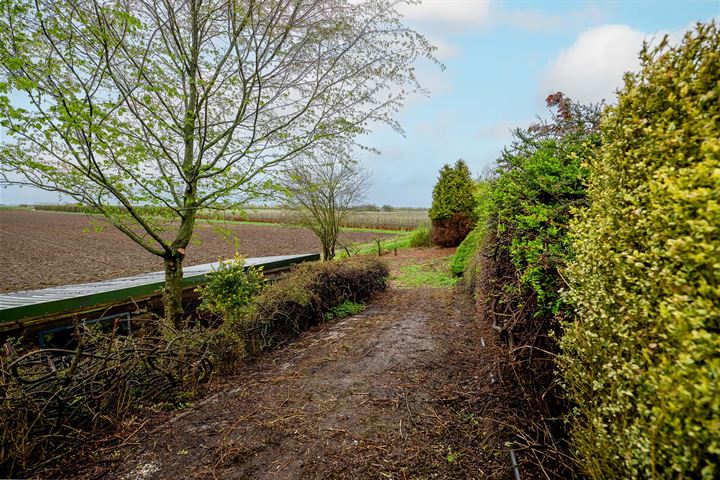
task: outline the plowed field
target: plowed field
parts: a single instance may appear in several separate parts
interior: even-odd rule
[[[94,227],[104,224],[100,218],[77,214],[23,210],[0,210],[0,292],[45,288],[51,286],[89,282],[162,270],[162,260],[146,251],[110,225],[97,232]],[[241,224],[227,224],[232,234],[229,239],[208,223],[198,223],[193,240],[187,249],[185,265],[195,265],[232,257],[236,249],[235,242],[237,238],[239,252],[246,257],[250,257],[319,252],[320,243],[312,232],[304,228]],[[368,232],[344,232],[341,239],[352,242],[369,242],[378,237],[389,238],[394,235]]]

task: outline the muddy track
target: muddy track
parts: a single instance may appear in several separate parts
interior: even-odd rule
[[[498,459],[497,450],[502,447],[492,419],[482,418],[483,410],[495,399],[483,392],[489,377],[483,356],[495,356],[490,339],[474,319],[472,302],[460,289],[423,287],[414,289],[391,288],[361,314],[311,330],[291,345],[244,366],[222,390],[134,439],[140,445],[110,465],[103,478],[154,479],[178,478],[267,479],[394,478],[508,478],[507,458]],[[478,341],[484,335],[486,348]],[[95,468],[90,477],[102,473]]]

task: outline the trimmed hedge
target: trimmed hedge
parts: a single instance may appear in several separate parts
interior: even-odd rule
[[[464,285],[475,294],[479,319],[493,326],[507,346],[507,362],[500,365],[520,385],[521,394],[517,399],[520,415],[515,426],[524,432],[523,438],[534,440],[523,445],[540,464],[536,473],[550,471],[558,478],[570,478],[571,473],[566,460],[568,451],[562,419],[568,408],[557,381],[555,363],[561,319],[572,317],[572,307],[561,297],[560,290],[564,285],[563,271],[573,254],[568,233],[573,210],[585,204],[585,181],[587,172],[581,165],[581,160],[597,151],[599,143],[600,106],[576,104],[559,92],[548,97],[546,101],[552,116],[549,121],[514,130],[513,143],[505,149],[487,182],[480,187],[481,194],[476,212],[480,221],[473,233],[458,250],[455,261],[465,269]],[[476,253],[467,260],[467,254],[474,246]]]
[[[326,314],[346,302],[364,303],[377,293],[386,289],[389,270],[385,263],[374,257],[356,256],[337,261],[309,263],[298,265],[287,276],[265,288],[249,306],[238,309],[228,315],[221,332],[236,341],[241,350],[236,356],[252,355],[283,342],[311,326],[323,322],[328,318]]]
[[[720,36],[716,23],[701,25],[686,35],[681,45],[670,49],[665,43],[641,53],[642,71],[627,75],[616,106],[607,111],[602,128],[603,145],[601,157],[588,162],[590,207],[572,226],[576,256],[569,273],[570,289],[567,297],[577,309],[577,321],[566,323],[561,364],[566,390],[575,407],[572,414],[574,451],[589,478],[720,478],[720,201]]]
[[[451,263],[451,271],[456,275],[464,275],[475,262],[472,261],[483,240],[487,227],[487,222],[491,213],[492,205],[492,200],[490,195],[491,181],[487,179],[478,182],[476,186],[474,194],[476,201],[476,205],[474,209],[474,217],[476,220],[476,224],[474,228],[461,243],[458,247]],[[472,284],[475,272],[471,272],[469,280]]]

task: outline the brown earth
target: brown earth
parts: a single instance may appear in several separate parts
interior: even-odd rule
[[[316,327],[286,347],[247,362],[208,397],[187,409],[152,421],[137,419],[127,425],[119,448],[106,455],[99,455],[81,472],[84,478],[170,479],[277,479],[434,478],[451,479],[512,478],[512,472],[502,409],[505,394],[496,387],[503,383],[495,364],[504,355],[489,327],[475,320],[473,302],[461,288],[400,288],[394,285],[361,314]],[[453,251],[446,249],[409,250],[388,258],[395,275],[402,264],[435,262]]]
[[[0,210],[0,292],[6,292],[96,281],[162,270],[162,260],[144,250],[121,232],[103,222],[100,217],[65,213],[23,210]],[[239,242],[238,249],[241,254],[248,257],[320,252],[320,243],[311,231],[301,228],[226,223]],[[198,223],[193,240],[186,250],[185,266],[213,262],[221,258],[231,258],[236,251],[234,239],[226,237],[209,223]],[[345,232],[340,236],[343,241],[356,243],[370,242],[379,237],[389,238],[394,235],[368,232]],[[101,232],[95,231],[97,225],[106,225]]]

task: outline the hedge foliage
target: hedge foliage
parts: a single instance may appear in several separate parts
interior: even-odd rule
[[[202,302],[198,308],[202,311],[207,311],[221,316],[250,304],[264,286],[266,281],[261,268],[244,265],[246,260],[237,253],[232,260],[220,262],[218,268],[206,275],[207,283],[197,289],[201,296]]]
[[[522,387],[523,398],[518,399],[524,412],[523,427],[527,436],[536,440],[528,449],[538,449],[534,454],[543,458],[544,468],[555,470],[561,479],[569,475],[564,457],[567,451],[561,418],[568,409],[555,376],[555,356],[559,351],[557,340],[562,319],[572,317],[572,307],[562,298],[560,290],[565,285],[562,272],[573,256],[568,230],[573,208],[584,204],[586,171],[581,165],[581,159],[593,155],[599,144],[597,129],[600,113],[599,106],[586,107],[575,103],[560,94],[548,96],[547,103],[554,113],[551,121],[515,131],[513,144],[505,149],[495,168],[484,205],[487,211],[482,233],[482,243],[471,266],[477,272],[472,272],[470,282],[474,284],[480,317],[492,324],[509,346],[508,352],[512,374]]]
[[[0,478],[31,478],[68,476],[65,466],[75,467],[81,450],[97,449],[101,439],[121,426],[141,409],[176,405],[193,398],[199,384],[210,377],[215,363],[211,348],[214,334],[204,329],[190,329],[179,332],[168,332],[162,337],[147,335],[138,337],[100,333],[91,327],[79,327],[76,333],[77,347],[73,349],[43,349],[8,341],[0,354]],[[38,470],[46,470],[39,476]]]
[[[717,26],[711,22],[687,34],[680,46],[671,48],[664,41],[656,48],[645,47],[641,54],[641,72],[627,75],[616,106],[607,110],[602,127],[603,149],[598,158],[588,157],[590,207],[571,225],[576,253],[569,275],[571,288],[567,297],[577,310],[577,319],[565,325],[561,363],[565,386],[574,405],[573,420],[574,449],[586,473],[592,478],[720,478],[720,37]]]
[[[386,288],[389,273],[387,265],[377,258],[365,256],[356,256],[330,262],[315,262],[298,265],[293,271],[278,281],[264,288],[251,304],[228,313],[221,331],[227,339],[231,339],[237,356],[252,355],[277,345],[298,334],[305,329],[328,319],[328,314],[347,302],[359,304],[367,302],[372,296]]]
[[[491,212],[490,181],[486,179],[478,182],[474,190],[475,204],[473,216],[476,221],[475,227],[459,245],[452,259],[450,269],[456,275],[463,275],[468,269],[472,259],[483,240],[486,229],[488,218]]]

